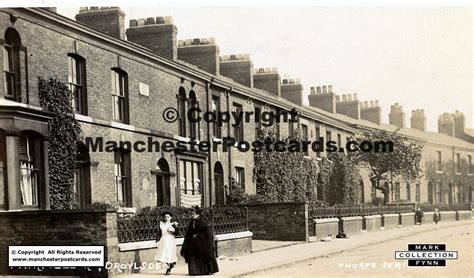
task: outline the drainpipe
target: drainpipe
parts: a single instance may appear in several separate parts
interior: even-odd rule
[[[232,148],[229,148],[228,151],[228,186],[229,192],[230,194],[232,182],[232,169],[231,160]],[[230,108],[230,101],[229,96],[233,89],[232,85],[225,93],[227,105],[227,111],[229,114],[231,113]],[[229,139],[231,135],[231,121],[228,121],[227,124],[227,135]]]
[[[208,152],[208,176],[209,188],[208,186],[209,192],[209,205],[211,208],[213,204],[212,191],[212,162],[212,157],[211,153],[212,147],[211,148]],[[213,78],[212,77],[210,81],[206,81],[205,85],[206,91],[206,103],[207,107],[206,111],[209,111],[209,104],[210,96],[209,98],[210,90],[210,86],[213,82]],[[212,139],[210,133],[210,124],[211,123],[207,122],[207,139],[211,144],[212,146]]]

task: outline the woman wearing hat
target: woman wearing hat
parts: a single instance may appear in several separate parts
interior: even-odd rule
[[[155,256],[155,260],[163,264],[167,265],[167,269],[165,275],[169,275],[172,268],[173,268],[177,261],[176,244],[175,237],[178,233],[177,222],[171,222],[172,216],[171,212],[166,211],[161,214],[163,218],[164,222],[162,221],[159,222],[159,228],[157,233],[156,242],[158,242],[157,247],[157,252]]]
[[[208,275],[219,271],[217,263],[214,254],[214,248],[212,235],[207,222],[201,217],[202,209],[195,205],[192,212],[192,219],[190,222],[186,233],[181,251],[181,255],[185,258],[186,263],[188,263],[188,269],[189,275]]]

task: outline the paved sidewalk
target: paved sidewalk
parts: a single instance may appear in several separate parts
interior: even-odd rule
[[[285,247],[297,244],[303,244],[306,242],[302,241],[281,241],[261,240],[252,240],[252,251],[253,253],[257,252],[266,251],[272,249]]]
[[[420,225],[396,228],[383,231],[367,232],[352,236],[347,239],[334,239],[330,242],[317,242],[301,244],[296,244],[284,247],[271,249],[240,256],[232,257],[222,260],[218,260],[220,272],[209,277],[231,277],[236,276],[251,275],[257,272],[278,268],[292,263],[304,261],[332,254],[340,253],[346,250],[359,248],[368,245],[399,238],[408,235],[420,233],[430,230],[442,229],[443,227],[458,226],[466,225],[474,222],[474,219],[461,221],[441,222],[437,225],[430,223]],[[171,277],[187,276],[187,264],[181,263],[174,268]],[[137,274],[127,275],[122,275],[119,277],[151,277],[163,275],[163,272],[158,272],[154,271]]]

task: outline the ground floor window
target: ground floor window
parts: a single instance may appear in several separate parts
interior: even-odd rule
[[[435,203],[441,203],[443,202],[442,193],[442,183],[440,182],[438,182],[436,188],[436,192],[435,196],[436,198]]]
[[[455,187],[456,192],[455,197],[455,202],[458,203],[462,202],[462,185],[459,183],[457,183]]]
[[[181,205],[185,207],[189,207],[197,205],[202,205],[202,191],[204,187],[203,182],[203,163],[195,161],[187,160],[179,160],[179,185],[180,191]]]
[[[6,140],[5,133],[4,131],[0,129],[0,208],[3,208],[5,205],[5,201],[6,197],[5,196],[7,184],[6,181],[6,175],[7,171],[6,166]]]
[[[91,197],[90,174],[90,160],[88,151],[87,146],[81,143],[78,143],[78,147],[76,159],[76,164],[74,176],[74,191],[73,191],[75,199],[76,208],[85,208],[91,204]]]
[[[235,179],[236,185],[243,189],[245,189],[245,169],[241,167],[235,167]]]
[[[183,160],[179,160],[180,180],[180,189],[186,194],[193,195],[197,195],[201,194],[202,170],[202,163],[193,161]]]
[[[39,193],[41,169],[43,154],[42,156],[41,140],[39,136],[31,132],[22,132],[19,139],[20,186],[21,196],[21,205],[25,207],[39,207]]]
[[[114,156],[114,163],[115,185],[115,189],[117,198],[117,202],[123,204],[127,206],[132,206],[131,174],[131,170],[130,163],[131,165],[130,156],[130,152],[120,149],[115,151]]]

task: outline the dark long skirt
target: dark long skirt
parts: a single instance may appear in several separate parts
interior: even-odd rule
[[[206,259],[202,259],[194,256],[189,258],[188,265],[188,269],[189,275],[207,275],[218,272],[219,271],[216,259],[214,258]]]

